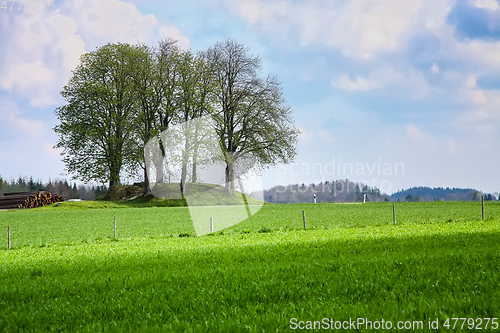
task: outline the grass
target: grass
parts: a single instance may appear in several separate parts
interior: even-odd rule
[[[498,318],[500,314],[498,281],[500,277],[499,223],[477,222],[456,222],[441,224],[423,224],[361,228],[342,228],[326,230],[278,231],[267,233],[234,234],[214,237],[134,239],[115,242],[108,240],[70,246],[59,245],[43,248],[27,248],[0,252],[0,327],[5,331],[180,331],[195,332],[212,331],[267,332],[288,330],[291,318],[304,321],[331,318],[342,320],[359,317],[373,320],[414,321],[444,320],[449,317]]]
[[[441,324],[449,317],[499,318],[500,242],[500,204],[486,203],[487,220],[481,221],[481,203],[396,203],[398,224],[392,226],[392,204],[372,203],[361,205],[312,204],[308,205],[264,205],[252,218],[208,237],[183,237],[193,235],[193,225],[188,223],[189,211],[186,207],[125,208],[117,203],[97,203],[65,203],[56,208],[48,207],[31,210],[0,212],[0,229],[10,225],[13,231],[14,250],[0,250],[0,331],[57,331],[88,332],[92,331],[267,332],[290,330],[290,320],[311,321],[329,318],[341,321],[358,318],[391,321],[421,321],[427,325],[429,321],[438,319]],[[112,217],[117,216],[119,241],[112,241]],[[308,230],[302,230],[302,210],[306,211]],[[361,332],[374,331],[360,327]]]
[[[8,224],[11,229],[12,247],[35,246],[44,246],[61,243],[70,243],[87,242],[114,237],[114,219],[116,216],[117,226],[117,236],[121,238],[142,237],[160,237],[185,232],[194,233],[194,228],[189,219],[189,211],[184,207],[177,207],[163,208],[159,207],[143,208],[116,208],[115,203],[99,202],[93,203],[90,208],[84,210],[85,203],[70,202],[55,208],[51,207],[45,207],[32,210],[24,210],[0,212],[0,230],[6,230]],[[0,241],[1,247],[6,248],[8,240],[4,236]],[[102,206],[107,208],[95,208]]]
[[[392,203],[341,204],[329,203],[323,204],[266,205],[251,218],[231,228],[233,231],[253,230],[257,228],[266,227],[273,229],[289,228],[293,229],[302,227],[302,210],[305,210],[307,228],[325,229],[344,227],[362,227],[381,226],[393,223]],[[420,203],[396,203],[396,219],[398,224],[444,223],[451,222],[481,220],[481,202],[422,202]],[[492,202],[485,205],[486,215],[487,220],[500,220],[500,202]]]
[[[302,209],[306,211],[306,224],[308,229],[328,229],[344,227],[371,227],[392,224],[392,203],[342,204],[309,204],[283,205],[267,204],[263,206],[252,206],[252,210],[260,209],[251,218],[234,225],[229,224],[241,212],[246,215],[245,210],[240,206],[214,207],[201,207],[189,209],[185,207],[150,207],[155,201],[131,201],[110,202],[104,201],[74,202],[63,202],[58,207],[49,206],[28,210],[0,211],[0,233],[0,248],[7,248],[6,228],[11,226],[12,247],[52,245],[53,244],[86,242],[114,237],[113,230],[114,216],[117,221],[117,238],[150,237],[162,237],[187,233],[195,236],[196,232],[190,219],[191,215],[206,223],[205,227],[209,229],[210,216],[214,217],[215,232],[223,230],[225,234],[247,232],[257,232],[262,229],[277,230],[294,230],[303,228]],[[396,203],[397,224],[405,224],[444,223],[481,220],[481,204],[477,202],[432,202],[428,203]],[[486,203],[486,221],[500,221],[500,204],[496,202]]]

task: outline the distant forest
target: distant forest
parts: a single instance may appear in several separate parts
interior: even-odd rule
[[[73,199],[94,200],[99,196],[107,191],[107,187],[99,185],[98,186],[84,185],[78,185],[75,183],[71,184],[64,180],[57,179],[55,180],[50,180],[46,183],[44,183],[40,180],[34,180],[33,177],[20,177],[17,179],[9,179],[11,180],[3,179],[0,175],[0,197],[6,192],[16,192],[39,191],[48,191],[54,194],[59,194],[63,196],[64,200]]]
[[[284,186],[277,186],[264,191],[264,201],[271,203],[313,203],[315,194],[317,203],[326,202],[362,202],[366,193],[366,202],[395,201],[409,202],[428,201],[476,201],[481,200],[482,192],[469,188],[448,188],[414,187],[399,191],[391,195],[382,194],[377,187],[371,187],[359,182],[354,182],[346,180],[327,181],[317,184],[296,184]],[[49,191],[53,193],[62,195],[65,200],[71,199],[94,200],[108,190],[107,186],[101,185],[78,185],[63,179],[50,180],[44,184],[41,180],[35,180],[31,177],[22,177],[8,180],[0,177],[0,197],[6,192]],[[500,200],[499,193],[485,194],[485,201],[491,201]],[[255,197],[262,197],[257,192]]]
[[[411,202],[420,201],[435,201],[439,200],[444,201],[476,201],[481,200],[482,193],[477,190],[469,188],[446,188],[440,187],[436,188],[426,187],[412,187],[412,188],[399,191],[391,195],[391,201],[407,201]],[[485,200],[488,201],[500,200],[498,192],[491,194],[485,194]]]
[[[374,187],[373,188],[363,184],[347,180],[327,181],[317,184],[298,184],[283,186],[276,186],[270,189],[264,191],[264,201],[271,203],[309,203],[314,202],[314,196],[315,194],[317,203],[326,202],[362,202],[366,193],[366,201],[389,201],[390,197],[386,194],[382,194],[378,188]]]
[[[482,193],[476,189],[445,188],[415,187],[399,191],[391,195],[382,194],[378,188],[374,187],[370,187],[362,183],[354,182],[347,180],[327,181],[317,184],[298,184],[283,186],[276,186],[270,189],[264,191],[264,201],[271,203],[309,203],[314,202],[314,194],[318,203],[325,202],[362,202],[366,193],[366,201],[402,201],[406,202],[429,201],[474,201],[481,200]],[[485,200],[489,201],[500,200],[498,192],[491,194],[485,194]]]

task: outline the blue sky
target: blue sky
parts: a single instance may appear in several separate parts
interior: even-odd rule
[[[387,193],[414,186],[472,187],[487,192],[498,192],[500,188],[500,22],[500,2],[493,0],[384,0],[375,2],[370,0],[332,1],[308,0],[281,1],[247,0],[161,1],[75,0],[54,2],[55,11],[32,12],[0,9],[0,175],[6,178],[30,175],[45,181],[60,177],[64,170],[58,151],[51,148],[58,139],[51,129],[57,124],[53,110],[64,102],[59,95],[81,55],[109,42],[144,42],[154,46],[161,37],[173,37],[184,48],[201,50],[227,38],[233,38],[250,47],[251,52],[262,57],[264,65],[263,75],[276,74],[282,83],[285,97],[292,108],[296,125],[302,130],[295,165],[279,166],[266,170],[263,177],[265,188],[280,184],[317,182],[345,178],[377,186]]]

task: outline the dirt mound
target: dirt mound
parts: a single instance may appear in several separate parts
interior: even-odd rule
[[[109,190],[104,194],[100,196],[97,200],[113,201],[118,200],[131,200],[136,198],[142,195],[143,191],[141,187],[134,185],[119,185],[121,186],[116,186]]]

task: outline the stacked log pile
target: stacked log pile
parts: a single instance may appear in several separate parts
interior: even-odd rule
[[[51,204],[58,202],[63,201],[62,195],[57,194],[53,195],[51,192],[43,191],[37,191],[35,192],[18,192],[4,193],[4,197],[0,197],[0,209],[23,208],[34,208],[43,206]]]

